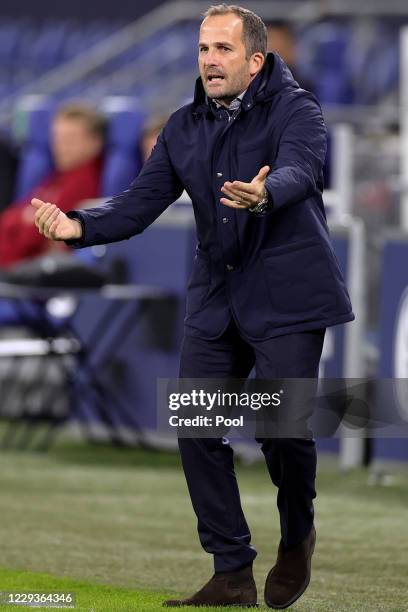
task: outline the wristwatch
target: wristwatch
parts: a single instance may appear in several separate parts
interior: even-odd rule
[[[264,195],[261,201],[259,202],[255,205],[247,208],[248,211],[253,214],[257,214],[262,213],[269,209],[271,206],[271,204],[269,200],[269,196],[267,191],[265,187],[264,191]]]

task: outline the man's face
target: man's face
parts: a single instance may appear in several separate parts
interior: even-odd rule
[[[254,71],[253,60],[246,58],[246,49],[242,37],[243,24],[241,19],[233,14],[212,16],[205,18],[200,29],[198,62],[201,76],[205,91],[209,98],[213,99],[222,100],[228,103],[245,90],[259,69]]]
[[[57,115],[53,122],[51,130],[51,147],[56,168],[61,171],[66,171],[82,165],[94,158],[101,153],[103,145],[101,138],[90,131],[84,120],[75,118],[59,117]]]

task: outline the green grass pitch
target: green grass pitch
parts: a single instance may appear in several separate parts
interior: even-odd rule
[[[201,549],[182,471],[177,455],[110,448],[106,446],[61,442],[47,454],[10,451],[0,453],[0,591],[75,591],[77,612],[160,611],[163,599],[179,594],[188,596],[212,575],[212,560]],[[408,471],[400,469],[389,487],[372,487],[367,484],[367,474],[363,469],[341,474],[333,462],[321,459],[319,466],[316,524],[318,536],[311,584],[307,592],[291,609],[302,612],[408,612]],[[254,568],[262,610],[263,581],[275,558],[279,539],[278,518],[275,502],[276,493],[263,464],[237,467],[243,505],[259,553]],[[0,606],[0,610],[16,610],[17,606]]]

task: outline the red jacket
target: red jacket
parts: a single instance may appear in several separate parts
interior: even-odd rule
[[[52,243],[39,233],[33,222],[35,210],[31,207],[30,200],[34,197],[55,204],[64,212],[76,207],[83,200],[98,197],[100,190],[101,159],[96,159],[69,171],[63,172],[56,171],[46,180],[35,189],[33,193],[23,205],[19,202],[15,202],[4,212],[0,216],[0,268],[4,268],[23,260],[38,256],[50,249]],[[28,211],[32,210],[32,216]]]

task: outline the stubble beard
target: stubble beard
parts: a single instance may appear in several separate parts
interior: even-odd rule
[[[204,86],[205,91],[209,99],[229,104],[247,88],[249,84],[246,74],[243,71],[235,75],[228,90],[219,95],[208,91],[206,86]],[[203,75],[202,79],[204,83]]]

